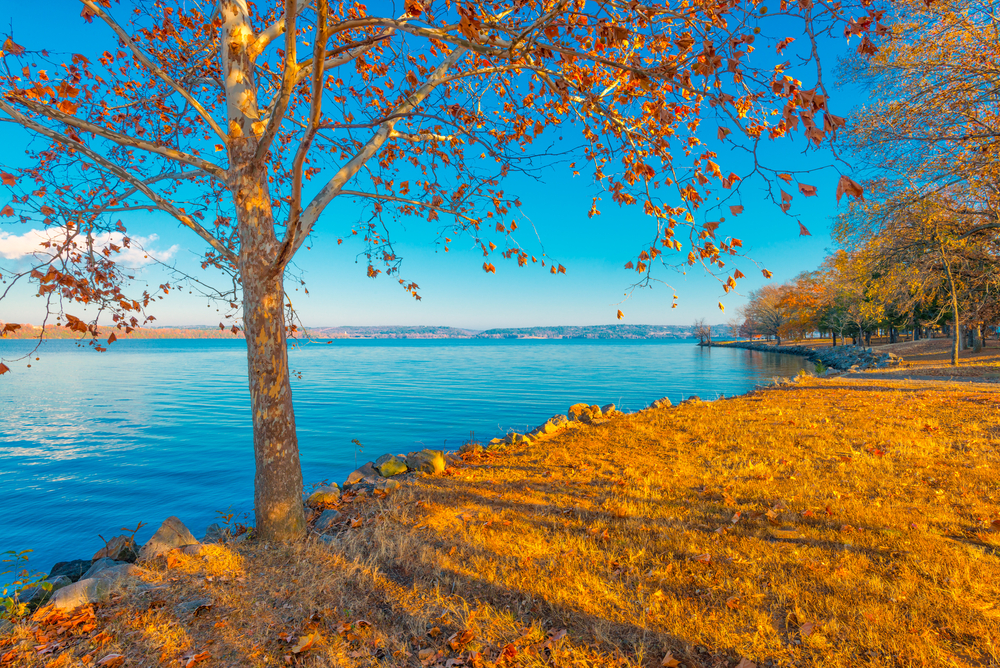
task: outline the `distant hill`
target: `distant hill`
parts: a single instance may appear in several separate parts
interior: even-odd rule
[[[692,338],[691,327],[686,325],[616,325],[497,328],[483,331],[448,327],[424,326],[354,326],[305,328],[309,337],[316,339],[553,339],[677,339]],[[130,334],[103,325],[99,330],[100,338],[105,339],[113,332],[118,339],[222,339],[243,338],[243,331],[206,326],[170,327],[148,327],[136,329]],[[4,339],[37,339],[40,327],[23,323],[20,328],[7,332]],[[66,327],[48,326],[45,338],[54,339],[78,339],[87,337]],[[727,325],[713,325],[713,332],[718,336],[726,336],[729,330]],[[5,325],[0,320],[0,330]]]

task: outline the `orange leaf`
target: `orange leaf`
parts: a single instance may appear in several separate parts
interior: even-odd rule
[[[816,196],[817,192],[815,186],[808,185],[800,183],[799,188],[800,193],[807,197],[812,196]]]
[[[774,275],[769,270],[763,269],[762,272],[763,276],[767,279],[769,279]]]
[[[318,639],[319,635],[314,633],[303,636],[300,637],[296,643],[291,649],[291,653],[298,654],[304,652],[312,648]]]
[[[124,656],[119,654],[109,654],[98,661],[97,665],[106,667],[107,668],[111,668],[122,665],[124,662]]]
[[[7,186],[12,186],[16,185],[17,177],[9,173],[4,172],[0,172],[0,179],[2,179],[3,184]]]
[[[79,105],[71,102],[67,100],[62,100],[55,105],[60,111],[68,115],[74,115]]]
[[[680,661],[673,657],[672,652],[668,652],[662,660],[661,665],[665,668],[675,668],[680,665]]]
[[[10,371],[9,367],[8,367],[0,361],[0,375],[2,375]]]
[[[14,210],[10,205],[6,205],[0,212],[0,216],[9,217],[14,217]]]
[[[836,191],[836,199],[838,204],[842,195],[847,194],[848,196],[858,200],[863,200],[863,187],[845,175],[841,175]]]
[[[811,234],[805,226],[800,222],[799,221],[800,232],[800,236],[811,236]]]
[[[207,651],[185,657],[187,660],[185,664],[184,663],[185,668],[191,668],[195,665],[200,662],[211,658],[211,654]]]
[[[743,212],[744,208],[742,205],[735,205],[729,207],[732,214],[733,216],[738,215]]]
[[[2,47],[3,51],[15,56],[22,56],[25,52],[25,48],[17,44],[13,41],[11,37],[8,37],[5,41]]]
[[[620,310],[618,310],[617,313],[617,319],[620,320],[624,318],[624,313]]]
[[[791,175],[787,174],[778,174],[778,178],[779,178],[787,182],[791,182],[793,180],[792,179]]]

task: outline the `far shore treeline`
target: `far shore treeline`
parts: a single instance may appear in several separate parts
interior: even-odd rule
[[[324,340],[337,339],[588,339],[685,339],[693,336],[690,326],[672,325],[596,325],[592,326],[537,327],[478,330],[430,326],[357,326],[306,328],[298,333],[298,337]],[[224,339],[245,338],[242,329],[200,326],[182,327],[141,327],[127,334],[112,327],[98,327],[97,338],[105,340],[114,333],[116,339]],[[0,322],[0,329],[5,329],[6,339],[39,339],[41,326]],[[81,333],[68,327],[48,325],[45,329],[44,339],[81,339]],[[715,332],[726,330],[726,325],[715,325]],[[89,334],[83,337],[90,340]]]

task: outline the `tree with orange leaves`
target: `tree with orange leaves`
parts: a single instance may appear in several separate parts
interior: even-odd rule
[[[700,136],[751,145],[798,130],[815,146],[833,137],[844,121],[830,112],[819,66],[811,89],[788,74],[791,64],[779,61],[795,37],[779,33],[790,15],[805,20],[801,62],[815,62],[817,39],[846,24],[843,4],[782,0],[770,15],[764,1],[690,0],[671,5],[579,0],[464,2],[448,0],[411,0],[395,15],[376,5],[310,0],[252,3],[240,0],[138,3],[123,12],[109,0],[81,0],[82,21],[105,23],[118,37],[97,60],[78,55],[55,61],[44,45],[5,40],[0,85],[0,120],[19,125],[41,141],[30,167],[4,170],[1,177],[14,196],[0,216],[47,226],[45,248],[28,272],[6,272],[6,281],[34,280],[63,323],[96,336],[97,323],[67,312],[68,304],[91,305],[125,332],[142,325],[153,294],[129,295],[128,275],[114,260],[135,239],[122,214],[134,210],[158,211],[193,231],[206,246],[203,265],[234,277],[230,299],[246,333],[256,461],[255,506],[257,531],[265,540],[293,540],[303,534],[302,485],[286,350],[287,266],[320,223],[347,200],[366,204],[371,217],[353,230],[364,241],[370,277],[385,272],[416,297],[419,286],[398,276],[399,260],[381,223],[387,218],[418,217],[439,224],[446,245],[455,235],[469,235],[484,252],[483,270],[494,273],[493,252],[523,265],[540,261],[515,243],[517,198],[503,190],[503,178],[515,171],[538,173],[562,158],[535,147],[541,140],[576,129],[584,141],[573,170],[589,168],[595,183],[615,204],[640,206],[650,221],[650,242],[629,265],[647,282],[654,262],[668,254],[721,272],[728,292],[743,274],[724,265],[741,247],[739,239],[715,237],[720,220],[697,222],[695,215],[715,198],[738,192],[741,177],[724,169]],[[882,16],[865,0],[845,29],[867,48]],[[836,190],[860,197],[860,188],[844,175]],[[800,194],[815,195],[816,186],[799,183]],[[754,164],[754,171],[795,180]],[[549,261],[553,274],[566,269]],[[599,214],[596,196],[589,215]]]

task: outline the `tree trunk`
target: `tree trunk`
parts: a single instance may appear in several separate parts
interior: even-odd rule
[[[832,347],[836,347],[837,345],[837,334],[836,332],[832,332]]]
[[[973,345],[972,343],[973,351],[976,353],[981,352],[983,348],[983,342],[981,334],[981,325],[975,325],[972,329]]]
[[[952,357],[951,362],[952,366],[957,366],[959,358],[960,338],[959,315],[959,308],[954,280],[949,264],[944,256],[943,246],[942,248],[942,257],[948,279],[953,313],[953,334]]]
[[[272,268],[278,245],[274,231],[271,201],[265,171],[246,167],[235,171],[230,187],[234,194],[240,238],[239,266],[243,293],[243,317],[248,353],[248,372],[254,435],[255,473],[255,511],[257,535],[265,542],[287,542],[304,537],[306,528],[302,499],[303,483],[297,441],[289,373],[284,310],[283,271]],[[242,162],[247,165],[252,155],[253,142],[246,142],[251,149]]]

